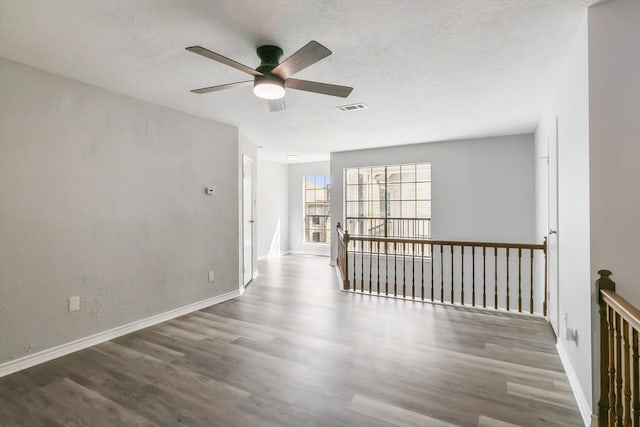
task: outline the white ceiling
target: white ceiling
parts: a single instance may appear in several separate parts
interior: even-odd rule
[[[260,157],[286,162],[285,154],[299,154],[301,162],[328,158],[328,152],[369,147],[533,131],[552,90],[582,16],[589,0],[142,0],[3,0],[0,4],[0,56],[127,95],[236,126],[261,149]],[[247,79],[247,74],[183,50],[186,46],[201,45],[250,66],[260,64],[254,49],[262,44],[278,44],[288,56],[313,38],[331,49],[334,54],[298,74],[294,77],[355,87],[348,99],[290,90],[286,94],[287,111],[270,114],[265,102],[253,96],[250,86],[204,95],[190,94],[190,89]],[[338,112],[333,107],[356,102],[366,103],[369,109],[347,113]]]

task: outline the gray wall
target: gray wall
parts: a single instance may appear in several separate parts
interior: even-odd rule
[[[258,260],[280,255],[287,252],[289,248],[289,217],[288,190],[288,168],[288,164],[262,160],[258,160],[257,207],[258,213],[256,226],[258,235],[257,240]]]
[[[234,191],[238,177],[238,129],[142,102],[8,61],[0,59],[0,363],[239,288],[238,192]],[[76,294],[82,297],[82,311],[68,313],[67,298]],[[217,188],[214,197],[203,194],[206,184]],[[207,271],[216,270],[216,284],[208,284]]]
[[[329,162],[325,161],[323,162],[315,162],[290,164],[288,173],[289,181],[289,233],[290,237],[289,244],[289,248],[292,253],[297,253],[321,255],[329,255],[330,248],[328,244],[308,243],[304,243],[304,222],[303,199],[303,182],[304,176],[314,176],[329,175],[330,171]],[[335,194],[333,191],[335,187],[332,180],[331,188],[332,208]]]
[[[640,169],[637,164],[640,157],[640,121],[637,116],[640,111],[640,58],[638,47],[640,36],[640,0],[618,0],[593,6],[589,11],[589,115],[590,137],[589,149],[591,274],[590,279],[593,305],[594,361],[599,359],[598,320],[596,309],[597,295],[594,284],[599,269],[610,269],[613,273],[612,279],[616,282],[616,291],[634,305],[640,308],[640,276],[638,272],[638,260],[640,233],[638,222],[640,215]],[[599,397],[598,382],[598,362],[594,366],[594,408]]]
[[[331,176],[332,182],[331,217],[332,225],[343,221],[343,169],[350,167],[399,164],[404,163],[432,162],[432,238],[437,239],[520,242],[540,242],[535,239],[534,198],[534,145],[533,134],[428,143],[331,153]],[[336,248],[334,238],[331,260],[335,260]]]
[[[591,221],[592,281],[596,279],[597,270],[604,268],[612,270],[618,293],[640,308],[640,280],[637,266],[640,236],[640,194],[638,187],[640,180],[640,169],[638,165],[640,157],[640,121],[638,117],[640,110],[640,57],[638,49],[640,38],[640,0],[618,0],[591,7],[589,15],[589,44],[590,138]]]
[[[577,33],[570,53],[551,100],[542,117],[536,133],[537,195],[537,236],[539,240],[549,232],[547,213],[548,182],[546,161],[548,140],[556,136],[556,118],[558,122],[557,140],[558,178],[558,220],[557,235],[558,283],[557,304],[559,316],[559,331],[558,346],[560,351],[566,354],[579,384],[578,398],[583,406],[591,404],[591,295],[589,235],[589,123],[588,61],[587,15]],[[568,326],[578,330],[578,342],[567,341],[564,332],[567,325],[564,320],[565,313],[568,318]],[[557,249],[550,246],[550,258]],[[549,298],[557,298],[552,292]],[[551,303],[550,310],[557,305]]]

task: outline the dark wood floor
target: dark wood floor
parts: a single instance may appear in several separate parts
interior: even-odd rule
[[[544,320],[339,292],[334,270],[323,257],[287,256],[260,265],[261,276],[251,284],[244,296],[0,379],[0,425],[5,426],[478,426],[582,426],[578,410],[555,348],[553,334]]]

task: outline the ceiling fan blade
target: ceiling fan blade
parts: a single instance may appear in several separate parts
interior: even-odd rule
[[[277,75],[285,80],[294,74],[302,70],[328,56],[332,53],[329,49],[317,42],[312,40],[273,69],[272,73]]]
[[[286,89],[294,89],[339,97],[345,98],[349,96],[353,89],[352,87],[343,86],[303,80],[295,79],[288,79],[285,83]]]
[[[253,80],[246,80],[248,81],[243,81],[226,84],[208,87],[191,90],[192,93],[203,94],[223,90],[241,86],[247,86],[253,84]]]
[[[189,51],[200,55],[232,67],[236,69],[244,72],[251,75],[256,76],[263,76],[263,73],[257,71],[247,66],[230,59],[226,57],[211,51],[200,46],[192,46],[185,49]]]
[[[286,110],[286,104],[284,100],[283,99],[280,99],[276,100],[270,100],[268,101],[269,109],[270,112],[277,112]]]

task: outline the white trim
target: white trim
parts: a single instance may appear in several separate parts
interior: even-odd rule
[[[283,250],[279,252],[279,253],[271,255],[268,254],[257,257],[258,261],[262,261],[273,258],[278,258],[278,257],[286,255],[291,254],[291,251],[287,250]]]
[[[181,307],[105,331],[79,339],[10,361],[0,364],[0,378],[5,376],[37,365],[72,353],[154,325],[231,299],[240,296],[240,292],[236,290]]]
[[[588,427],[592,425],[592,409],[579,383],[577,376],[562,342],[559,337],[556,347],[576,400],[585,426]]]
[[[316,251],[301,249],[303,250],[290,250],[285,253],[287,254],[303,255],[307,255],[324,256],[329,257],[331,256],[330,251],[330,247],[327,247],[326,250],[320,250]]]

